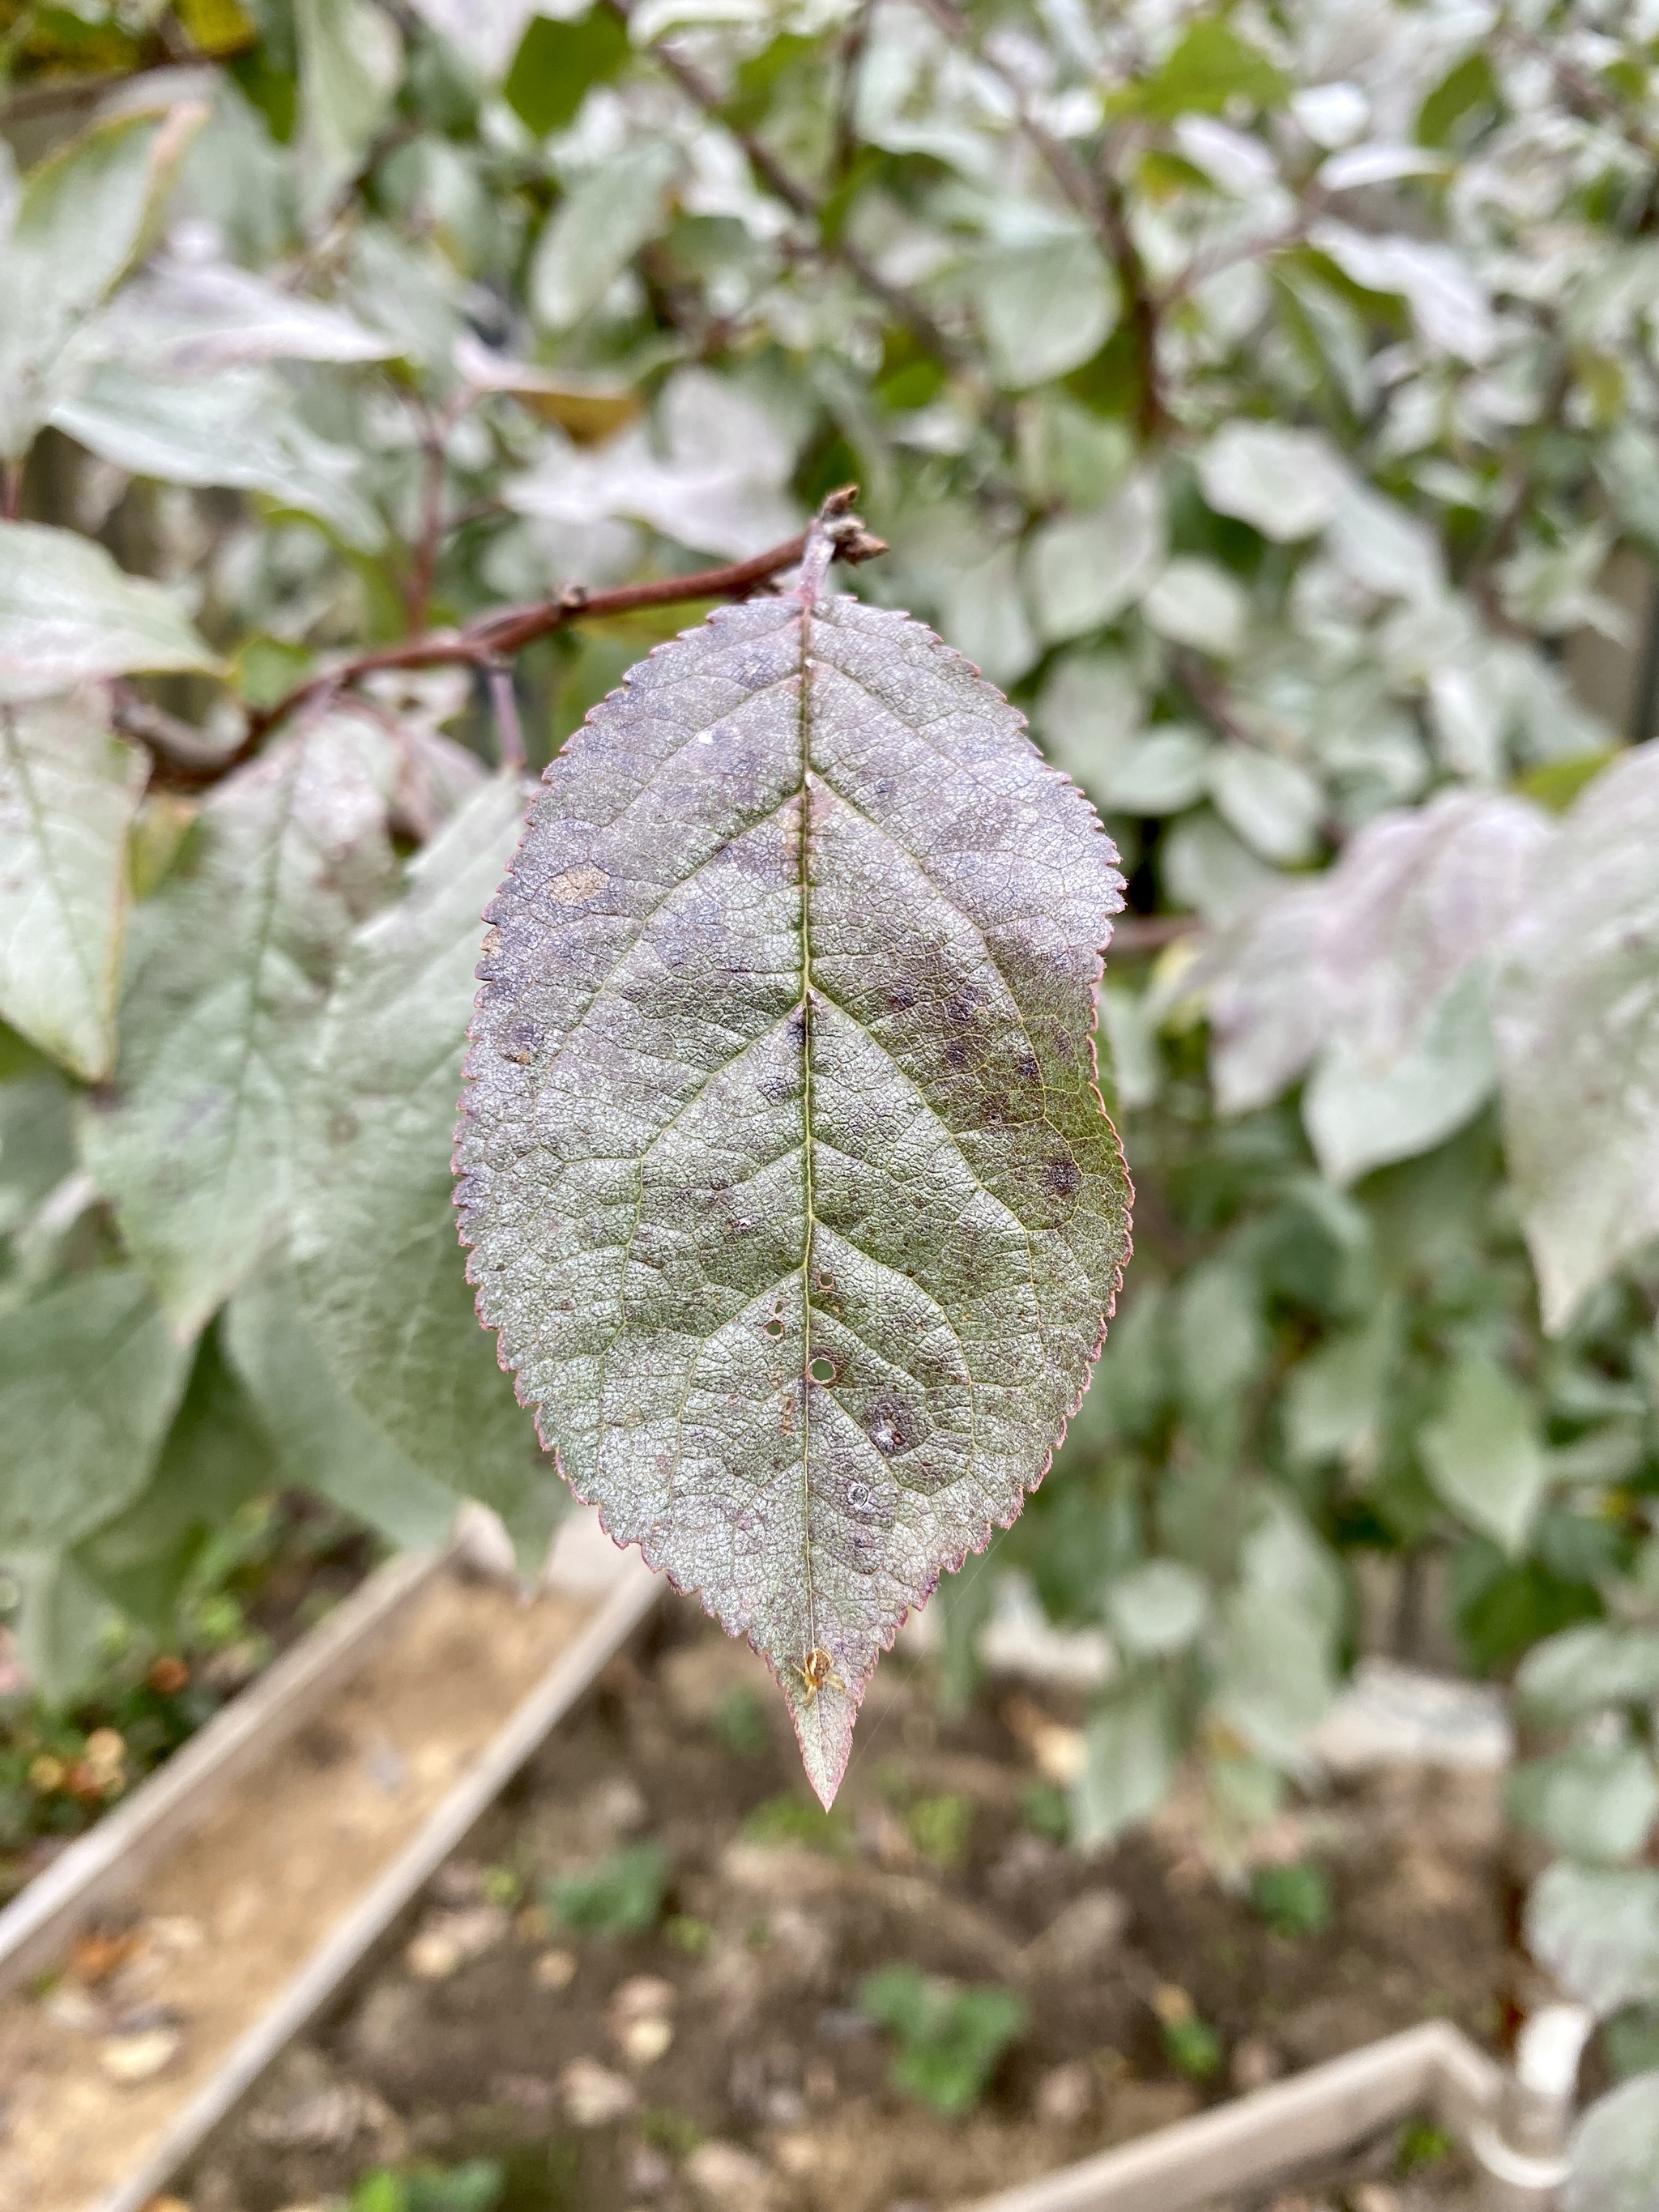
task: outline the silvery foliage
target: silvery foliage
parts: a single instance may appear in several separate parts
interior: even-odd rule
[[[435,471],[452,532],[437,562],[434,617],[761,546],[850,475],[894,553],[859,589],[926,620],[1026,707],[1044,750],[1094,797],[1124,854],[1133,908],[1197,926],[1155,960],[1115,958],[1102,1010],[1144,1206],[1128,1301],[1053,1480],[1009,1543],[1053,1609],[1103,1625],[1119,1661],[1092,1724],[1079,1820],[1106,1835],[1158,1802],[1183,1745],[1199,1745],[1220,1838],[1273,1803],[1354,1620],[1351,1548],[1449,1553],[1459,1632],[1491,1664],[1589,1614],[1639,1637],[1659,1609],[1650,1394],[1652,768],[1575,694],[1578,640],[1627,628],[1612,556],[1659,551],[1650,11],[1604,0],[1301,0],[1293,7],[883,4],[653,0],[554,23],[518,3],[250,9],[255,69],[137,78],[76,147],[65,131],[0,174],[0,452],[20,458],[45,425],[22,523],[0,526],[0,884],[6,1316],[100,1373],[111,1316],[76,1301],[102,1267],[200,1346],[180,1401],[89,1391],[125,1442],[54,1445],[53,1480],[75,1502],[56,1534],[30,1516],[31,1467],[0,1484],[0,1544],[27,1559],[38,1622],[96,1618],[84,1594],[134,1597],[145,1528],[199,1526],[216,1410],[229,1398],[294,1462],[277,1355],[378,1442],[365,1510],[404,1534],[440,1517],[445,1484],[489,1491],[532,1544],[545,1498],[527,1422],[477,1360],[441,1210],[447,1019],[465,1017],[469,902],[513,844],[477,696],[447,678],[399,678],[275,741],[200,801],[156,783],[109,719],[110,682],[166,669],[209,748],[235,744],[234,688],[267,698],[313,656],[396,633]],[[1635,1957],[1656,1905],[1623,1857],[1650,1791],[1653,1699],[1614,1688],[1573,1714],[1516,1808],[1568,1853],[1548,1926],[1571,1928],[1574,1881],[1626,1884]],[[564,733],[674,618],[652,631],[575,630],[520,671],[532,750]],[[942,1595],[968,1641],[987,1578],[969,1567]],[[431,1436],[487,1438],[471,1465],[421,1463]],[[374,1036],[407,1072],[408,1110],[377,1089]],[[411,1364],[375,1301],[416,1300]],[[179,1165],[201,1115],[203,1178]],[[311,1438],[309,1465],[361,1463]]]

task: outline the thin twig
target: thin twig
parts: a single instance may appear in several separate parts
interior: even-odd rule
[[[1115,921],[1108,955],[1131,957],[1154,953],[1201,930],[1202,919],[1195,915],[1126,915]]]
[[[303,681],[268,708],[252,711],[241,743],[225,751],[208,754],[187,727],[137,702],[125,726],[151,747],[171,781],[192,785],[215,782],[250,757],[270,732],[297,713],[330,700],[380,671],[468,665],[493,677],[514,654],[578,619],[600,619],[647,609],[705,599],[743,599],[802,561],[811,533],[804,532],[748,560],[720,568],[592,591],[577,585],[533,605],[499,609],[457,630],[432,633],[357,654]],[[866,561],[887,550],[882,541],[866,533],[849,511],[854,493],[851,486],[829,496],[819,514],[832,527],[837,558],[850,564]],[[513,741],[503,731],[504,748]]]
[[[862,63],[878,0],[861,0],[842,38],[838,58],[840,80],[830,148],[829,173],[832,185],[839,185],[848,173],[857,146],[856,112]]]

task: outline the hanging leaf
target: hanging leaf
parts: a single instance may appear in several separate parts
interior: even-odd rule
[[[525,842],[489,915],[457,1166],[479,1309],[578,1495],[769,1659],[787,1694],[814,1788],[833,1798],[869,1676],[908,1609],[1021,1507],[1086,1383],[1127,1253],[1127,1181],[1096,1085],[1092,1037],[1100,951],[1121,897],[1114,851],[1076,787],[1042,762],[1006,702],[919,623],[817,591],[818,538],[798,593],[721,611],[640,665],[551,765]]]
[[[119,1510],[143,1487],[186,1381],[191,1353],[174,1341],[148,1286],[134,1271],[94,1272],[0,1319],[0,1554],[46,1552],[71,1542]]]
[[[0,237],[0,458],[21,458],[77,373],[76,342],[89,315],[143,251],[154,216],[171,188],[180,160],[208,112],[200,103],[129,113],[101,125],[35,168],[27,180],[9,236]]]
[[[116,1100],[96,1104],[83,1118],[83,1150],[88,1169],[116,1207],[125,1237],[181,1334],[192,1334],[287,1229],[295,1107],[335,959],[352,928],[391,886],[393,868],[385,823],[399,765],[392,738],[362,714],[341,712],[295,734],[218,786],[202,810],[194,866],[180,866],[137,915]]]
[[[1550,866],[1509,936],[1492,1006],[1508,1156],[1539,1280],[1546,1328],[1561,1330],[1588,1290],[1659,1231],[1659,744],[1635,749],[1588,786],[1562,826]]]
[[[1441,1412],[1423,1431],[1419,1440],[1425,1464],[1437,1492],[1463,1518],[1514,1553],[1522,1549],[1547,1480],[1547,1466],[1528,1396],[1493,1360],[1477,1354],[1463,1360],[1453,1371]]]
[[[516,780],[498,778],[481,788],[412,868],[406,896],[363,927],[345,953],[301,1115],[296,1254],[311,1334],[337,1386],[411,1461],[453,1490],[490,1504],[532,1552],[544,1547],[559,1487],[487,1339],[476,1326],[454,1221],[449,1161],[483,913],[523,825],[526,794]]]
[[[85,680],[137,672],[199,671],[216,673],[219,665],[167,592],[153,581],[125,574],[100,544],[65,530],[26,523],[0,522],[0,702],[19,702],[48,697]]]
[[[115,1054],[114,1011],[127,899],[126,836],[147,777],[144,757],[116,738],[83,701],[21,710],[0,708],[0,1016],[88,1082],[107,1076]]]
[[[330,198],[365,160],[395,95],[401,71],[402,41],[390,15],[371,0],[295,0],[294,20],[299,50],[303,190],[313,211],[324,213]]]
[[[1589,1869],[1563,1862],[1548,1868],[1532,1889],[1527,1905],[1526,1933],[1528,1948],[1567,1992],[1606,2017],[1629,2004],[1659,2000],[1659,1872],[1650,1869]]]
[[[575,185],[549,221],[539,242],[529,275],[530,298],[537,319],[552,330],[568,330],[596,306],[641,246],[658,230],[670,190],[681,167],[681,155],[671,140],[659,138],[606,161]]]
[[[973,287],[993,373],[1002,386],[1022,391],[1066,374],[1090,360],[1112,331],[1119,313],[1115,284],[1090,230],[1080,227],[1054,228],[993,248],[975,273]]]

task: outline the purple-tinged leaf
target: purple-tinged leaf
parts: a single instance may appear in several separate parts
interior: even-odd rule
[[[1092,1038],[1101,952],[1121,896],[1114,850],[1078,788],[1041,760],[1006,701],[919,623],[804,590],[721,611],[637,667],[551,765],[524,842],[489,915],[457,1168],[478,1307],[577,1493],[599,1503],[607,1525],[766,1656],[787,1694],[814,1788],[833,1798],[871,1673],[907,1612],[1022,1507],[1085,1387],[1128,1254],[1128,1182],[1097,1085]]]

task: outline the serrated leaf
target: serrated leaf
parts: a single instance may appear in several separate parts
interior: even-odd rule
[[[363,715],[342,710],[288,738],[213,789],[196,826],[194,864],[179,866],[136,916],[116,1100],[94,1105],[83,1117],[83,1151],[88,1169],[116,1207],[129,1249],[149,1274],[180,1333],[192,1334],[287,1229],[295,1108],[334,962],[351,930],[390,888],[394,869],[385,824],[399,764],[392,738]]]
[[[336,1383],[413,1462],[453,1490],[490,1504],[532,1549],[545,1542],[561,1489],[474,1314],[454,1219],[450,1167],[464,1050],[485,909],[524,824],[525,790],[515,780],[496,779],[481,788],[414,866],[405,897],[365,926],[345,952],[301,1109],[295,1249],[308,1326]]]
[[[1650,2071],[1626,2081],[1599,2098],[1581,2117],[1568,2148],[1571,2171],[1561,2197],[1565,2212],[1649,2212],[1659,2200],[1659,2071]]]
[[[1659,835],[1659,744],[1646,744],[1609,767],[1586,788],[1561,827],[1549,866],[1504,944],[1492,1009],[1509,1163],[1539,1281],[1545,1326],[1562,1329],[1586,1291],[1659,1231],[1659,872],[1653,862]]]
[[[1530,1401],[1518,1385],[1490,1358],[1477,1354],[1463,1359],[1452,1372],[1441,1412],[1419,1434],[1423,1461],[1438,1493],[1469,1522],[1515,1553],[1522,1547],[1548,1479],[1548,1469]]]
[[[117,739],[83,698],[21,710],[0,707],[0,1016],[80,1077],[95,1082],[109,1074],[115,1055],[114,1012],[127,902],[126,836],[146,780],[147,763],[137,749]]]
[[[258,366],[228,369],[194,382],[179,383],[141,376],[114,362],[100,367],[80,393],[53,409],[52,424],[92,452],[131,473],[193,487],[217,486],[257,491],[331,525],[347,543],[362,550],[375,550],[384,540],[382,523],[355,485],[362,466],[358,454],[321,438],[301,420],[279,374]]]
[[[136,1272],[124,1269],[94,1272],[0,1319],[0,1554],[56,1552],[111,1516],[142,1489],[185,1383],[191,1355],[174,1340],[149,1288]]]
[[[1127,1181],[1093,1078],[1094,988],[1121,887],[1112,848],[1077,787],[1042,763],[1007,704],[920,623],[841,598],[806,605],[794,595],[721,611],[642,664],[551,764],[524,845],[491,911],[459,1152],[459,1200],[482,1313],[578,1494],[768,1658],[787,1692],[813,1786],[833,1797],[868,1678],[907,1610],[1020,1508],[1085,1384],[1127,1253]]]
[[[65,530],[20,522],[0,522],[0,702],[17,703],[48,697],[87,680],[136,672],[219,671],[219,664],[167,591],[153,581],[125,574],[100,544]]]
[[[1547,1869],[1531,1890],[1527,1904],[1526,1932],[1528,1947],[1567,1992],[1606,2017],[1629,2004],[1659,2000],[1659,1873],[1649,1869],[1591,1869],[1561,1862]]]
[[[77,373],[76,343],[90,314],[142,251],[155,210],[171,187],[178,163],[208,111],[198,103],[167,110],[128,113],[100,125],[33,169],[27,180],[9,236],[0,237],[0,457],[21,458]]]
[[[274,1263],[241,1287],[227,1308],[223,1327],[229,1360],[256,1407],[270,1448],[288,1482],[315,1489],[406,1548],[441,1542],[453,1516],[457,1496],[409,1459],[335,1384],[302,1313],[297,1285],[289,1268]]]

